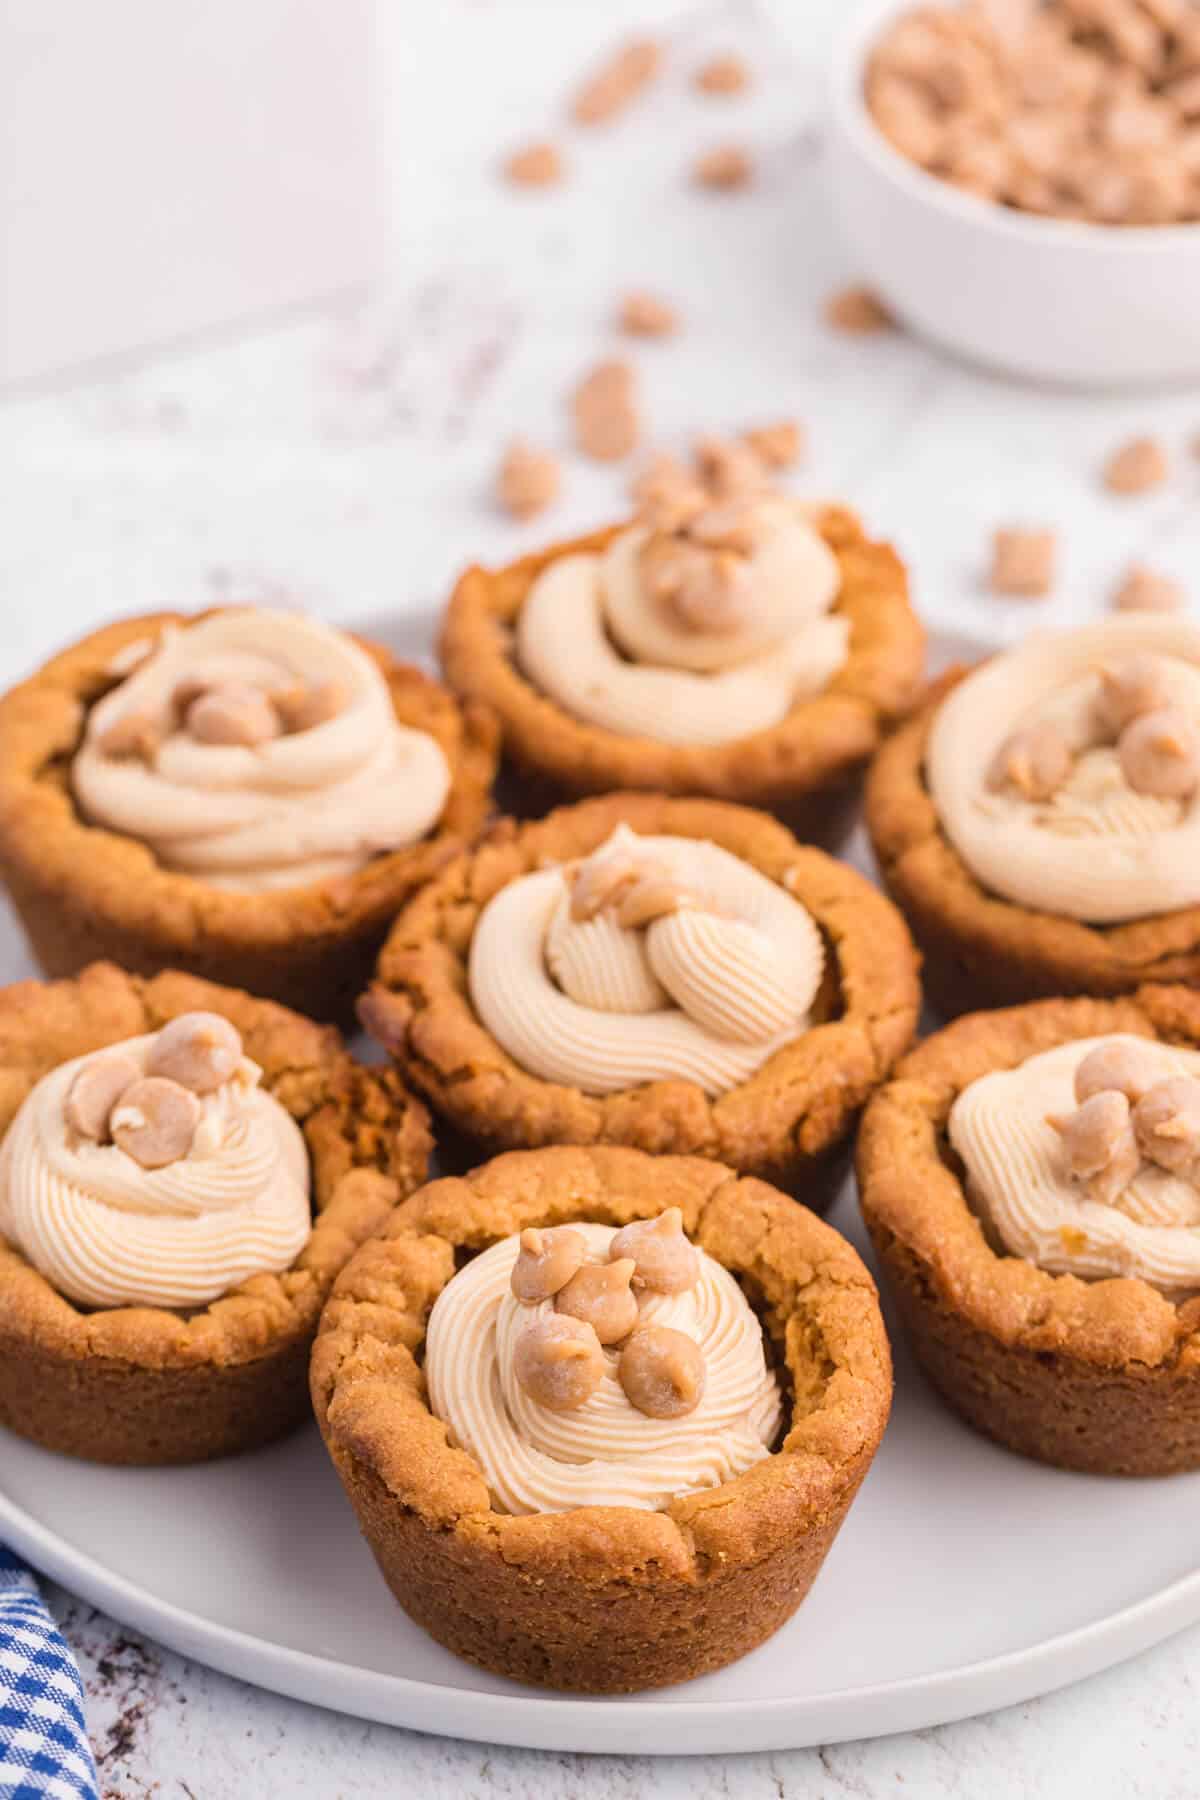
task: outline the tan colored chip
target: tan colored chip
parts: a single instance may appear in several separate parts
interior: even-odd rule
[[[1117,610],[1157,612],[1168,613],[1183,610],[1187,603],[1187,594],[1181,583],[1140,563],[1130,565],[1114,595],[1113,603]]]
[[[1159,441],[1150,437],[1140,437],[1128,441],[1112,453],[1104,468],[1104,484],[1110,492],[1123,495],[1138,495],[1162,485],[1169,473],[1169,462],[1165,451]]]
[[[576,92],[570,108],[572,118],[577,124],[592,125],[609,123],[628,107],[646,87],[656,79],[661,69],[662,55],[659,46],[651,39],[632,40],[621,48],[586,80]]]
[[[748,186],[753,179],[754,165],[748,152],[739,145],[730,144],[715,147],[702,154],[693,165],[693,179],[697,185],[717,191],[734,191]]]
[[[519,438],[510,444],[501,461],[496,478],[496,496],[501,506],[513,517],[522,520],[532,518],[547,508],[557,498],[562,480],[558,459],[548,452],[537,449]]]
[[[804,433],[796,420],[782,420],[775,423],[749,429],[742,434],[742,439],[767,469],[780,470],[795,466],[800,460],[804,447]]]
[[[895,328],[896,321],[882,301],[866,286],[853,285],[839,290],[827,299],[824,311],[825,320],[834,330],[853,335],[866,335],[888,331]]]
[[[989,585],[994,593],[1010,596],[1039,598],[1049,594],[1054,582],[1057,547],[1056,533],[1051,528],[1031,527],[1000,527],[994,532]]]
[[[696,90],[710,96],[729,96],[744,92],[751,84],[750,70],[744,59],[735,52],[724,52],[712,56],[697,68],[693,77],[693,85]]]
[[[631,291],[621,298],[618,310],[618,325],[621,330],[630,335],[646,337],[662,337],[674,334],[679,327],[679,314],[673,306],[656,295],[643,291]]]
[[[636,408],[634,374],[630,365],[617,359],[598,363],[576,386],[571,402],[577,447],[585,455],[599,461],[621,460],[636,447],[639,436],[639,422]]]
[[[565,167],[561,154],[555,145],[549,142],[538,142],[530,144],[511,153],[504,162],[503,171],[509,181],[518,186],[541,187],[557,184],[563,180]]]

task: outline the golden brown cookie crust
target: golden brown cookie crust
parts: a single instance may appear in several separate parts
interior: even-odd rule
[[[524,770],[548,783],[555,799],[625,790],[704,795],[771,808],[791,809],[803,801],[830,801],[875,750],[888,726],[907,711],[915,699],[924,657],[924,632],[910,605],[904,566],[890,546],[867,539],[855,515],[841,507],[827,507],[816,524],[838,560],[843,577],[838,610],[851,620],[849,659],[822,695],[802,702],[777,726],[721,746],[682,747],[611,732],[576,719],[525,679],[512,655],[512,629],[532,582],[548,566],[565,555],[602,550],[625,526],[615,526],[550,548],[498,570],[468,568],[454,591],[442,628],[440,652],[447,679],[457,693],[486,704],[501,718],[506,752]]]
[[[231,893],[162,867],[143,843],[82,821],[69,791],[69,771],[90,706],[114,685],[113,660],[139,640],[200,616],[163,613],[123,620],[82,639],[0,700],[0,868],[37,959],[49,976],[69,976],[96,959],[109,959],[145,975],[169,966],[259,993],[317,1017],[347,1019],[390,920],[404,899],[479,831],[488,813],[498,745],[495,723],[479,705],[460,706],[446,690],[378,645],[362,643],[385,675],[399,721],[432,734],[446,754],[453,775],[449,798],[435,834],[414,846],[375,859],[355,876],[256,894]]]
[[[436,1181],[414,1195],[347,1265],[326,1308],[312,1359],[312,1400],[325,1441],[386,1581],[415,1620],[456,1654],[511,1678],[582,1691],[622,1692],[679,1681],[722,1666],[760,1643],[791,1615],[808,1590],[878,1447],[891,1403],[890,1355],[873,1282],[853,1249],[831,1228],[765,1184],[698,1158],[650,1158],[635,1149],[552,1148],[501,1156],[464,1178]],[[462,1257],[526,1227],[583,1219],[616,1225],[657,1214],[668,1205],[680,1205],[687,1233],[743,1281],[792,1388],[789,1429],[777,1453],[723,1486],[675,1499],[663,1511],[592,1507],[517,1517],[494,1511],[480,1468],[429,1410],[419,1358],[430,1308]]]
[[[863,1214],[923,1369],[950,1405],[979,1430],[1020,1452],[1059,1466],[1101,1473],[1156,1474],[1200,1467],[1200,1298],[1174,1302],[1140,1279],[1088,1280],[1050,1273],[993,1247],[968,1202],[946,1134],[948,1115],[958,1094],[975,1079],[1076,1039],[1121,1031],[1200,1048],[1200,994],[1178,987],[1150,985],[1120,999],[1059,998],[962,1018],[917,1046],[867,1108],[858,1142],[858,1180]]]
[[[979,884],[944,832],[924,781],[926,744],[939,703],[969,671],[957,670],[936,685],[927,703],[882,746],[869,772],[865,795],[866,820],[884,881],[908,920],[923,951],[926,993],[946,1018],[975,1008],[1071,994],[1114,995],[1132,992],[1142,983],[1200,982],[1200,906],[1114,926],[1092,926],[1024,907],[990,893]]]
[[[917,957],[899,914],[863,877],[819,850],[799,844],[782,825],[756,811],[719,802],[626,793],[581,802],[528,826],[502,820],[476,850],[455,860],[404,908],[385,944],[374,985],[359,1007],[367,1029],[396,1055],[409,1078],[456,1127],[490,1151],[560,1144],[614,1143],[649,1151],[706,1156],[790,1188],[814,1208],[826,1203],[839,1164],[837,1154],[863,1104],[912,1041],[920,1000]],[[482,907],[500,888],[548,860],[560,862],[589,853],[623,822],[640,834],[665,833],[714,841],[787,888],[809,909],[823,935],[837,990],[826,1018],[769,1060],[750,1080],[712,1100],[691,1081],[663,1081],[598,1097],[540,1079],[519,1066],[485,1029],[470,1005],[466,979],[470,940]]]
[[[65,1298],[12,1246],[0,1237],[0,1423],[50,1449],[109,1463],[180,1463],[228,1454],[266,1442],[297,1425],[306,1412],[306,1363],[319,1315],[336,1275],[356,1248],[426,1176],[431,1140],[426,1112],[390,1071],[364,1068],[346,1053],[336,1032],[266,1001],[171,971],[147,980],[99,963],[72,980],[23,983],[0,990],[0,1135],[38,1079],[62,1062],[111,1043],[157,1029],[183,1012],[218,1011],[238,1027],[249,1055],[263,1068],[263,1083],[303,1129],[313,1171],[315,1217],[312,1233],[295,1263],[281,1275],[256,1275],[207,1307],[187,1314],[148,1306],[85,1310]]]

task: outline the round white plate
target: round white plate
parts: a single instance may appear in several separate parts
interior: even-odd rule
[[[0,1431],[0,1536],[71,1590],[176,1651],[268,1688],[352,1714],[447,1735],[555,1750],[669,1753],[768,1750],[915,1729],[1026,1699],[1110,1665],[1200,1618],[1195,1519],[1200,1508],[1200,1475],[1156,1481],[1119,1481],[1061,1473],[1017,1458],[974,1435],[936,1403],[894,1335],[897,1387],[893,1417],[875,1464],[813,1591],[793,1620],[767,1644],[729,1669],[683,1686],[627,1699],[583,1699],[550,1694],[490,1677],[449,1655],[407,1619],[378,1576],[314,1428],[254,1456],[179,1471],[109,1469],[63,1460]],[[0,979],[31,972],[13,925],[0,918]],[[831,1217],[869,1258],[849,1187]]]

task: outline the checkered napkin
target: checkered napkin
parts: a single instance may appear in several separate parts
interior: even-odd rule
[[[97,1778],[85,1727],[80,1676],[67,1645],[51,1619],[28,1569],[0,1544],[0,1800],[97,1800]]]

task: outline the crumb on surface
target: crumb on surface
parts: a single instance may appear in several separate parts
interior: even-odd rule
[[[1120,611],[1137,611],[1169,613],[1185,609],[1187,602],[1186,590],[1180,582],[1153,569],[1142,563],[1137,562],[1130,564],[1113,596],[1113,606]]]
[[[871,289],[862,285],[851,285],[836,291],[826,299],[824,310],[825,322],[834,329],[852,335],[867,335],[896,329],[896,321],[893,314]]]
[[[743,441],[768,469],[777,470],[793,467],[799,462],[804,450],[804,436],[802,428],[796,420],[783,420],[766,425],[747,429],[742,435]]]
[[[1009,596],[1039,598],[1046,596],[1053,586],[1057,556],[1057,533],[1050,527],[1010,526],[997,528],[993,535],[991,560],[988,584],[993,593]]]
[[[570,400],[576,445],[583,454],[595,460],[614,461],[622,459],[636,447],[641,432],[636,404],[634,371],[628,363],[614,359],[598,363],[578,383]]]
[[[561,484],[561,471],[558,459],[550,453],[536,448],[521,439],[514,439],[508,447],[500,463],[496,478],[496,496],[501,506],[514,518],[523,520],[531,518],[542,512],[557,498]]]
[[[508,181],[516,186],[540,187],[558,184],[565,176],[565,165],[561,154],[553,142],[544,141],[527,144],[511,152],[504,160],[503,172]]]
[[[735,143],[715,147],[701,154],[693,166],[693,179],[696,184],[707,189],[719,191],[733,191],[747,187],[753,179],[754,165],[748,151]]]
[[[696,90],[710,96],[728,96],[741,93],[750,87],[752,79],[749,68],[744,58],[735,52],[723,52],[714,55],[698,66],[694,73],[692,84]]]
[[[668,302],[646,291],[631,291],[622,297],[619,304],[617,319],[619,329],[629,335],[648,337],[662,337],[673,335],[678,329],[680,321],[677,309]]]
[[[627,108],[660,74],[663,58],[659,45],[651,39],[636,39],[628,42],[616,51],[588,77],[576,91],[570,106],[570,115],[577,124],[592,125],[609,123]]]
[[[1169,462],[1165,449],[1156,438],[1142,436],[1127,441],[1112,452],[1105,464],[1103,472],[1104,485],[1112,494],[1133,495],[1147,492],[1163,484],[1169,473]]]

